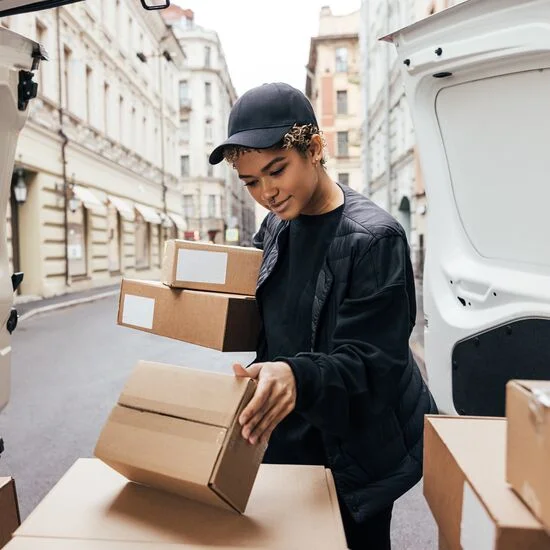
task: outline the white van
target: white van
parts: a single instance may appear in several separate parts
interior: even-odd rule
[[[0,329],[0,411],[8,403],[10,389],[10,365],[11,355],[10,336],[17,324],[17,313],[13,307],[13,293],[22,279],[23,274],[10,274],[6,238],[6,216],[16,147],[19,133],[24,125],[28,114],[28,103],[37,95],[37,84],[33,78],[40,62],[47,60],[47,54],[39,44],[0,26],[0,149],[2,156],[0,167],[0,318],[2,325]],[[83,0],[0,0],[0,17],[61,6]],[[164,9],[170,5],[170,0],[134,0],[148,10]]]
[[[504,415],[504,385],[509,378],[550,379],[550,0],[469,0],[385,37],[396,46],[414,122],[429,205],[427,238],[428,242],[424,276],[425,356],[430,388],[443,412],[478,415]]]

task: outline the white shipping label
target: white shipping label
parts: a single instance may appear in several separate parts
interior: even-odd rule
[[[122,320],[122,323],[125,324],[148,329],[153,329],[153,323],[155,303],[155,299],[128,294],[127,293],[124,297]]]
[[[228,254],[224,252],[215,252],[202,250],[180,249],[178,252],[176,275],[176,281],[197,282],[202,283],[225,284],[228,258]]]
[[[468,482],[464,482],[461,527],[461,545],[463,550],[494,550],[496,542],[496,527],[489,514],[473,490]]]

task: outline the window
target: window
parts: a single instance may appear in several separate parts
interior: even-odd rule
[[[346,114],[348,114],[348,98],[347,91],[343,90],[341,91],[337,91],[337,114],[341,115]]]
[[[127,28],[128,34],[128,47],[129,51],[134,51],[134,34],[133,21],[132,17],[128,17],[128,24]]]
[[[185,106],[188,105],[189,99],[189,92],[188,81],[184,80],[186,81],[180,81],[179,86],[179,98],[180,108]]]
[[[335,49],[335,72],[347,72],[348,68],[348,51],[346,47],[340,47]]]
[[[131,111],[130,130],[130,136],[129,145],[133,150],[137,150],[136,144],[137,142],[137,131],[136,112],[136,108],[132,107]]]
[[[204,64],[206,68],[210,68],[211,66],[211,47],[209,46],[205,46],[204,51],[204,56],[205,54],[204,60]]]
[[[123,96],[119,96],[119,141],[122,143],[124,140],[124,135],[125,135],[124,131],[125,117],[124,115],[125,105]]]
[[[42,45],[47,48],[47,28],[38,20],[36,20],[35,33],[36,37],[36,41]],[[44,80],[45,68],[44,68],[46,64],[42,61],[39,66],[39,70],[40,86],[42,93],[44,92],[45,84]]]
[[[91,115],[93,108],[92,102],[93,100],[93,72],[91,66],[86,66],[86,106],[85,104],[86,110],[86,120],[89,124],[91,121]]]
[[[71,277],[83,277],[87,276],[88,263],[87,258],[87,246],[88,242],[87,235],[87,211],[81,204],[74,212],[70,210],[67,212],[68,220],[67,252],[69,263],[69,273]]]
[[[140,148],[141,150],[142,156],[147,157],[148,153],[148,145],[149,135],[147,130],[148,128],[148,124],[147,117],[144,116],[142,119],[142,123],[141,140]]]
[[[181,176],[186,177],[190,176],[190,166],[189,155],[183,155],[180,157],[181,169]]]
[[[205,138],[208,143],[212,143],[213,141],[213,129],[212,120],[207,119],[205,123]]]
[[[138,213],[136,213],[135,226],[135,241],[136,249],[135,253],[136,261],[136,268],[146,268],[150,266],[150,224]]]
[[[214,173],[214,166],[210,164],[209,160],[209,156],[207,153],[206,157],[207,175],[209,177],[213,177]]]
[[[194,199],[193,195],[187,194],[183,196],[183,202],[184,214],[185,218],[193,218],[194,216]]]
[[[121,272],[121,228],[120,215],[114,206],[110,205],[109,207],[107,221],[108,243],[108,256],[109,272]]]
[[[337,132],[337,155],[342,157],[349,155],[348,146],[348,132]]]
[[[343,185],[349,186],[349,173],[338,173],[338,182],[342,184]]]
[[[179,128],[180,135],[180,139],[184,141],[188,141],[189,139],[190,124],[188,119],[181,119],[180,122],[180,130]]]
[[[104,93],[103,91],[104,99],[104,131],[106,135],[109,135],[110,130],[109,123],[110,99],[110,86],[106,81],[104,84]]]
[[[216,195],[208,195],[207,212],[207,217],[211,218],[215,218],[216,216]]]
[[[63,50],[63,92],[62,103],[65,108],[68,109],[70,108],[70,95],[69,93],[71,81],[71,51],[66,45]]]
[[[212,105],[212,86],[210,82],[206,82],[205,85],[205,105],[209,105],[208,106]]]

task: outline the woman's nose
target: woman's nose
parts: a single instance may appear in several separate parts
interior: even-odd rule
[[[266,178],[262,178],[260,182],[261,184],[262,193],[264,200],[269,202],[277,196],[278,192],[275,186],[271,185]]]

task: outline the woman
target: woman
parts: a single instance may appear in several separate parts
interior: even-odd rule
[[[264,461],[272,463],[315,464],[331,467],[335,480],[348,544],[351,549],[390,549],[390,525],[393,502],[422,478],[423,414],[436,412],[435,404],[412,357],[408,344],[416,313],[414,281],[406,237],[398,222],[364,196],[331,180],[324,167],[324,146],[312,106],[303,94],[285,83],[271,83],[250,90],[236,102],[229,117],[229,138],[213,151],[209,161],[215,165],[225,159],[232,164],[256,202],[270,210],[253,242],[264,252],[256,293],[263,324],[256,362],[247,368],[234,364],[235,375],[255,378],[258,383],[255,395],[240,417],[242,435],[252,443],[268,443]]]

